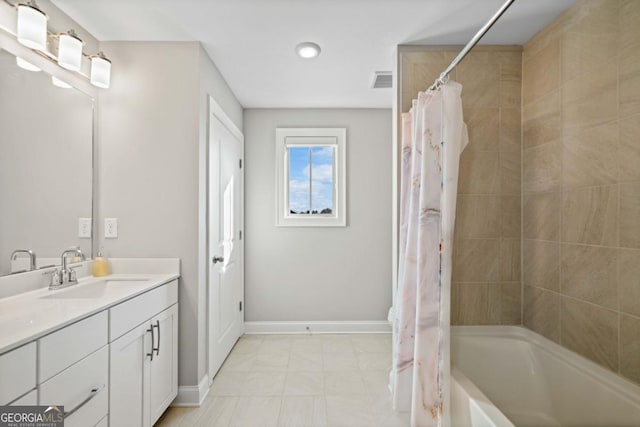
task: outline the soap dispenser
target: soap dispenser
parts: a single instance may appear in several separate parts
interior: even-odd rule
[[[105,276],[109,274],[109,269],[108,260],[103,255],[103,251],[102,249],[98,251],[97,255],[94,259],[92,266],[92,272],[93,276],[98,277]]]

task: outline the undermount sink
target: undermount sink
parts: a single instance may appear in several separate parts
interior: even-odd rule
[[[44,299],[83,299],[100,298],[106,293],[109,287],[132,285],[136,285],[148,282],[148,280],[113,279],[79,285],[71,285],[70,287],[56,291],[42,297]]]

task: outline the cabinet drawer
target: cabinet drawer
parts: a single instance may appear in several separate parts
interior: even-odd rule
[[[38,384],[42,383],[54,375],[107,344],[108,330],[108,314],[106,310],[97,314],[68,326],[39,340],[39,359]]]
[[[32,390],[32,391],[12,402],[11,402],[10,406],[30,406],[37,405],[37,391],[36,389]]]
[[[33,342],[1,355],[0,356],[0,405],[5,405],[11,402],[35,387],[36,383],[36,343]]]
[[[69,414],[65,420],[65,427],[81,427],[94,426],[108,414],[108,368],[109,358],[108,345],[104,347],[65,370],[39,386],[40,396],[40,405],[64,405],[65,412]]]
[[[149,320],[150,318],[174,304],[178,301],[178,281],[175,280],[138,296],[122,303],[110,309],[110,319],[109,342],[111,342],[142,323]]]

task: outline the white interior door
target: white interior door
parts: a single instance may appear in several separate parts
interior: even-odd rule
[[[231,132],[214,113],[210,118],[209,158],[209,290],[209,377],[211,381],[235,343],[243,331],[243,313],[244,273],[242,232],[243,210],[243,172],[242,168],[243,146],[242,135],[236,130]]]

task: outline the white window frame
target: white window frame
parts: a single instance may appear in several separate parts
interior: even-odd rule
[[[346,215],[346,128],[276,128],[276,226],[299,227],[343,227],[347,226]],[[329,215],[309,214],[301,214],[291,215],[289,207],[289,168],[288,149],[292,146],[312,147],[317,146],[334,146],[333,190],[334,200],[333,212]]]

